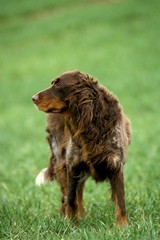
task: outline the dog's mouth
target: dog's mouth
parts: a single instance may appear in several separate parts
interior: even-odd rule
[[[47,113],[61,113],[67,110],[66,108],[59,109],[55,108],[51,107],[53,108],[48,108],[41,106],[40,106],[36,104],[35,103],[36,108],[41,111]]]
[[[67,109],[67,108],[58,109],[54,108],[50,108],[52,109],[48,109],[44,112],[49,113],[62,113],[68,110]]]
[[[57,108],[52,108],[54,107],[50,108],[45,107],[47,106],[42,106],[35,104],[36,108],[41,111],[47,113],[65,113],[63,112],[67,111],[67,107]]]
[[[60,113],[61,111],[61,109],[49,109],[44,112],[48,113]]]

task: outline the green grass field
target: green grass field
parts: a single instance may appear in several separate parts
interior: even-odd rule
[[[75,1],[41,0],[29,0],[25,1],[19,0],[0,0],[0,135],[0,239],[18,239],[41,240],[45,239],[78,240],[107,240],[126,239],[141,240],[160,239],[160,105],[160,17],[159,13],[160,1],[138,0],[109,1],[79,0]],[[86,217],[80,221],[79,226],[74,226],[68,221],[63,219],[58,212],[60,205],[60,193],[59,188],[55,182],[49,184],[39,188],[35,186],[35,177],[41,169],[47,165],[49,154],[49,149],[45,140],[45,114],[36,110],[31,101],[31,96],[37,92],[49,86],[51,79],[65,71],[79,69],[92,75],[117,95],[132,123],[133,132],[132,143],[129,148],[125,168],[125,184],[127,209],[130,223],[128,228],[120,229],[115,226],[114,216],[115,212],[114,207],[110,199],[109,184],[105,183],[96,185],[91,179],[87,182],[85,190],[85,205],[87,213]]]

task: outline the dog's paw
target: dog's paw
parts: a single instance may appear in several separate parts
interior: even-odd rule
[[[45,178],[45,174],[47,170],[47,168],[43,168],[45,169],[42,169],[39,173],[36,178],[36,185],[39,186],[47,182],[47,179]]]

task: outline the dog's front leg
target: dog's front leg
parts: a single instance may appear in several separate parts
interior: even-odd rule
[[[67,177],[67,201],[66,212],[66,216],[71,219],[76,223],[78,220],[78,205],[76,197],[77,192],[77,188],[79,179],[79,172],[78,172],[76,167],[75,166],[69,169],[68,168]]]
[[[65,162],[60,165],[56,167],[58,168],[55,167],[55,174],[57,182],[59,183],[62,195],[61,202],[62,203],[60,211],[64,216],[66,215],[66,211],[67,197],[67,170]]]
[[[77,190],[77,194],[76,198],[77,196],[77,200],[78,208],[79,216],[82,217],[85,215],[85,210],[84,206],[83,195],[85,180],[80,180],[80,182],[78,184]]]

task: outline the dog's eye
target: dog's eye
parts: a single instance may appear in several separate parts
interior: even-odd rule
[[[52,81],[52,85],[57,86],[59,86],[60,79],[58,78]]]

